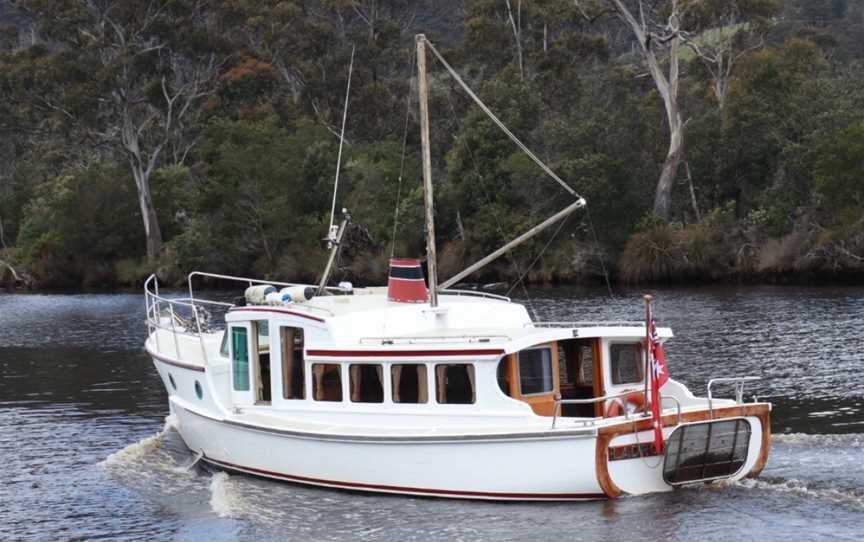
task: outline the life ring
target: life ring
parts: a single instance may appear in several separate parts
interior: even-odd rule
[[[608,402],[605,413],[606,418],[618,417],[624,414],[622,407],[622,402],[625,402],[629,405],[633,405],[631,412],[639,410],[646,406],[646,399],[643,392],[635,391],[625,397],[620,401],[614,400]]]

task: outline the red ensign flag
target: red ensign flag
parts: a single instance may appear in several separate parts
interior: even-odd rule
[[[663,442],[661,408],[660,389],[669,379],[669,375],[666,364],[663,349],[658,336],[655,322],[652,315],[650,322],[649,332],[651,363],[651,400],[652,416],[655,435],[655,450],[658,455],[662,453],[663,449]]]

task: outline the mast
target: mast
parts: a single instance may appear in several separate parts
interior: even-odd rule
[[[438,306],[437,289],[437,261],[435,240],[433,191],[431,171],[431,160],[429,130],[428,103],[428,90],[426,72],[426,39],[424,34],[419,34],[415,36],[417,48],[418,86],[420,109],[421,139],[425,202],[425,218],[427,234],[427,263],[430,307],[434,308]]]

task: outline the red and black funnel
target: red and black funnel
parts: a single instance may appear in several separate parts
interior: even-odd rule
[[[428,299],[428,291],[423,274],[420,259],[401,259],[395,258],[390,260],[390,267],[388,283],[388,300],[392,302],[411,303],[426,303]]]

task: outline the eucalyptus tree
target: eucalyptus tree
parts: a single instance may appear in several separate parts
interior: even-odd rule
[[[213,39],[220,34],[213,28],[209,2],[200,0],[25,0],[21,4],[35,15],[42,34],[56,50],[55,58],[60,76],[55,82],[62,90],[44,98],[45,105],[99,146],[122,153],[134,180],[145,234],[147,257],[152,260],[160,253],[163,238],[150,184],[154,171],[163,164],[184,164],[197,141],[195,117],[200,115],[204,98],[211,94],[221,58]],[[77,74],[74,79],[64,77],[64,72]]]

